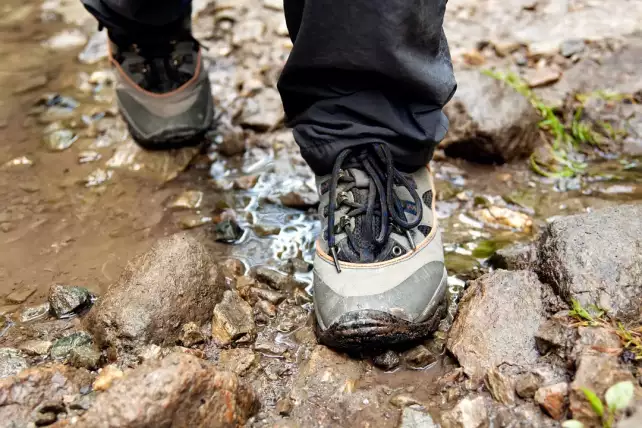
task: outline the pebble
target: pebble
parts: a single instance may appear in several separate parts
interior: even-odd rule
[[[19,347],[19,349],[28,355],[33,356],[37,356],[44,355],[48,354],[52,346],[52,342],[43,340],[29,340],[22,343]]]
[[[276,357],[283,355],[288,349],[287,345],[281,343],[277,343],[274,339],[269,337],[265,335],[260,335],[257,339],[254,345],[254,349],[255,351],[267,356]]]
[[[586,45],[584,40],[580,39],[570,39],[563,42],[560,47],[560,52],[564,57],[569,58],[576,54],[582,53],[585,49]]]
[[[522,398],[527,399],[532,399],[539,388],[540,388],[542,381],[541,377],[531,372],[521,375],[517,378],[515,387],[517,395]]]
[[[234,349],[230,349],[222,350],[219,356],[219,360],[218,365],[221,370],[230,371],[238,375],[244,375],[258,361],[258,357],[251,349],[243,348],[238,348]]]
[[[32,286],[27,286],[14,291],[5,297],[6,303],[15,304],[20,304],[25,302],[36,290],[36,288]]]
[[[45,145],[49,150],[57,152],[65,150],[69,148],[78,138],[73,131],[66,129],[58,129],[44,135],[43,137],[43,141]]]
[[[195,323],[191,322],[184,325],[180,337],[180,341],[184,346],[189,348],[191,347],[205,342],[205,338],[202,333],[200,327]]]
[[[243,230],[234,219],[226,219],[217,224],[214,229],[214,239],[219,242],[231,243],[237,241],[242,237],[244,232]]]
[[[226,290],[221,302],[215,306],[212,324],[212,337],[215,343],[219,346],[227,346],[233,342],[242,343],[247,343],[252,341],[256,333],[256,328],[252,311],[252,307],[246,302],[234,291]]]
[[[277,305],[283,301],[287,297],[283,294],[273,290],[272,290],[253,287],[249,289],[249,295],[269,302],[275,305]]]
[[[19,350],[12,348],[0,348],[0,379],[16,375],[17,374],[29,366],[27,361],[21,354]]]
[[[170,203],[169,207],[173,208],[196,209],[201,207],[204,195],[203,192],[194,190],[188,190],[179,195],[175,200]]]
[[[72,366],[79,368],[85,368],[89,370],[95,370],[99,367],[101,359],[101,353],[97,351],[97,350],[90,346],[81,346],[79,347],[73,348],[69,354],[69,361]]]
[[[31,307],[28,307],[22,310],[19,315],[19,320],[24,323],[38,319],[46,316],[50,311],[50,305],[47,301],[46,303]]]
[[[547,86],[558,81],[561,77],[561,71],[546,67],[534,70],[528,70],[525,75],[525,80],[528,85],[532,88],[536,88],[540,87]]]
[[[87,333],[83,331],[79,331],[63,337],[54,342],[50,350],[50,354],[53,359],[66,359],[70,357],[71,353],[75,348],[87,346],[91,345],[93,341],[92,337]]]
[[[292,411],[294,407],[294,403],[293,402],[290,398],[286,397],[281,399],[277,401],[275,409],[279,415],[284,416],[289,416]]]
[[[58,319],[67,318],[91,305],[93,295],[84,287],[55,285],[50,288],[48,300],[50,305],[51,310]]]
[[[115,381],[122,378],[124,374],[120,369],[113,365],[108,365],[102,369],[93,384],[93,389],[96,391],[104,391],[108,389],[112,384]]]
[[[437,428],[440,426],[435,423],[430,414],[425,411],[419,406],[411,406],[403,409],[402,413],[401,422],[398,428]]]
[[[277,310],[274,304],[264,300],[260,300],[256,305],[256,308],[268,317],[271,318],[275,318],[277,314]]]
[[[437,361],[437,359],[434,354],[423,345],[420,345],[408,351],[403,354],[403,359],[408,366],[413,369],[422,369],[426,368]]]
[[[255,272],[255,276],[257,280],[266,284],[272,288],[278,290],[284,290],[288,288],[291,283],[291,278],[287,275],[275,270],[265,266],[259,266]]]
[[[535,395],[535,400],[553,419],[560,420],[565,416],[568,403],[568,399],[569,385],[566,383],[560,383],[543,387],[538,390]]]
[[[391,350],[386,351],[386,352],[375,357],[373,360],[374,365],[386,371],[389,371],[397,368],[400,362],[400,359],[397,353]]]

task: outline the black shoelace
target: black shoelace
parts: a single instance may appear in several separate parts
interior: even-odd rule
[[[363,149],[346,149],[339,154],[335,161],[330,181],[328,212],[328,245],[337,271],[342,272],[337,253],[336,234],[344,232],[352,245],[356,247],[354,232],[347,227],[351,217],[364,216],[364,227],[365,239],[374,245],[381,246],[387,242],[393,230],[405,234],[411,246],[415,247],[410,231],[420,223],[423,215],[421,199],[413,184],[400,172],[395,168],[390,150],[385,144],[376,144]],[[369,187],[366,204],[350,201],[346,194],[356,186],[355,178],[345,172],[349,169],[357,169],[364,172],[369,178]],[[403,208],[402,202],[394,191],[394,186],[405,187],[412,197],[417,208],[417,217],[413,222],[408,221]],[[342,204],[351,209],[339,219],[339,223],[335,226],[335,213]],[[343,191],[337,196],[339,182],[347,183]]]

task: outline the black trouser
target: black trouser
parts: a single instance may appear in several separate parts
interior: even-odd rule
[[[337,154],[346,147],[381,142],[389,144],[398,167],[408,171],[424,165],[430,160],[435,147],[447,131],[448,122],[441,109],[453,94],[456,87],[448,48],[442,26],[447,0],[285,0],[285,15],[294,46],[278,84],[287,118],[304,157],[317,174],[328,173]],[[150,34],[162,27],[179,21],[190,9],[190,0],[81,0],[106,28]]]

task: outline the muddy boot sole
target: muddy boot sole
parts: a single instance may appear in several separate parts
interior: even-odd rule
[[[135,128],[128,124],[128,128],[131,135],[134,140],[138,145],[147,150],[165,150],[178,149],[188,147],[195,147],[204,144],[205,140],[205,135],[210,128],[211,124],[207,127],[199,130],[190,130],[174,131],[161,134],[152,138],[146,138],[137,132]]]
[[[324,331],[322,331],[316,322],[317,333],[320,343],[330,347],[349,352],[371,351],[377,349],[387,349],[391,347],[417,342],[430,336],[438,329],[441,319],[445,317],[449,302],[444,298],[434,312],[427,320],[419,323],[413,323],[396,317],[388,313],[372,310],[366,310],[348,313]]]

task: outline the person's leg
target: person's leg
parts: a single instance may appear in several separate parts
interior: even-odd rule
[[[116,93],[120,110],[129,127],[133,137],[142,145],[148,148],[162,148],[200,142],[199,138],[211,126],[213,118],[213,104],[208,76],[204,69],[199,45],[191,35],[191,0],[156,1],[152,0],[81,0],[85,6],[108,32],[110,40],[110,58],[117,71],[118,81]]]
[[[435,220],[433,183],[427,165],[437,144],[445,135],[448,123],[441,110],[456,88],[447,44],[442,29],[446,0],[285,0],[286,18],[295,45],[278,83],[287,117],[304,157],[317,175],[323,231],[318,241],[314,273],[314,300],[321,342],[344,348],[379,347],[425,337],[437,328],[441,316],[445,313],[447,280],[440,233]]]

